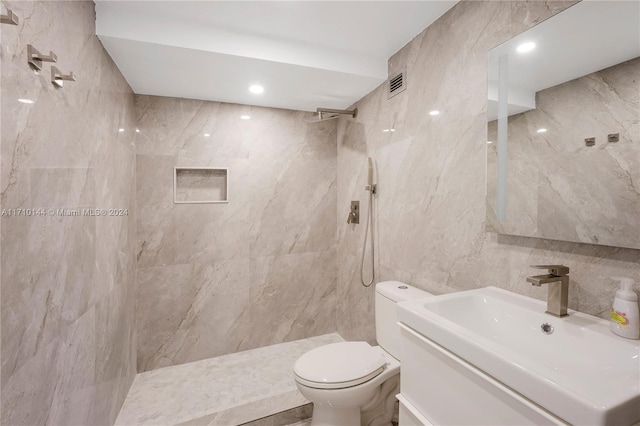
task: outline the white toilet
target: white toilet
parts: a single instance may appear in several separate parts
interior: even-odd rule
[[[365,342],[346,342],[330,344],[316,348],[302,355],[295,363],[294,368],[296,385],[302,394],[314,404],[312,426],[326,426],[390,425],[394,412],[395,396],[399,391],[401,344],[400,331],[397,324],[396,304],[401,301],[427,297],[431,294],[397,281],[387,281],[376,284],[375,304],[376,338],[380,346],[371,346]]]

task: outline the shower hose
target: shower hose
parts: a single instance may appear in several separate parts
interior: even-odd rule
[[[370,287],[374,281],[375,273],[375,251],[373,223],[373,205],[372,201],[375,193],[375,189],[369,189],[369,199],[367,216],[365,230],[365,236],[363,246],[361,261],[360,276],[361,284],[365,287]],[[371,225],[371,237],[370,241],[371,247],[371,279],[365,283],[364,274],[364,269],[365,255],[369,231]]]

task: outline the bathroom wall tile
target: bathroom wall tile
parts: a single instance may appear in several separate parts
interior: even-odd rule
[[[137,96],[136,101],[141,139],[137,145],[137,253],[139,273],[138,316],[138,367],[141,371],[328,332],[335,330],[334,290],[336,239],[336,121],[307,123],[310,113],[219,103],[145,96]],[[173,179],[174,167],[228,167],[228,204],[173,204]],[[263,318],[269,310],[256,304],[271,306],[270,298],[260,294],[261,285],[273,293],[282,294],[286,304],[278,304],[278,316],[268,323]],[[158,304],[166,306],[160,319],[155,309]],[[181,299],[176,302],[162,295],[171,294]],[[313,321],[321,310],[323,321]],[[252,116],[250,120],[239,119],[244,114]],[[220,324],[212,329],[210,323]]]
[[[95,398],[94,373],[95,364],[94,325],[94,313],[93,308],[72,324],[57,338],[45,345],[2,384],[10,391],[3,395],[3,424],[86,424],[93,421],[90,416]],[[70,405],[69,401],[75,401]]]
[[[351,256],[346,258],[341,258],[343,262],[349,262],[352,266],[351,271],[346,278],[339,275],[339,285],[337,288],[336,297],[337,301],[336,306],[337,329],[339,334],[347,340],[363,340],[372,344],[376,344],[375,335],[375,306],[374,289],[375,283],[369,289],[362,286],[360,280],[359,256]],[[380,276],[379,274],[374,282],[378,282]],[[343,272],[343,268],[338,268]]]
[[[136,253],[138,266],[164,265],[174,263],[177,242],[175,229],[172,225],[173,197],[173,170],[175,166],[173,157],[157,155],[136,155],[136,198],[138,211],[137,220],[137,249]]]
[[[515,35],[529,28],[540,23],[554,15],[579,2],[579,0],[556,1],[545,1],[528,0],[524,1],[512,2],[512,30]]]
[[[535,272],[528,265],[561,262],[571,268],[569,307],[606,318],[616,287],[611,277],[616,275],[629,276],[638,280],[638,250],[500,235],[486,231],[485,183],[487,170],[486,75],[487,50],[569,6],[572,2],[520,2],[462,1],[393,56],[389,63],[390,72],[407,67],[408,89],[388,101],[384,84],[356,103],[360,113],[356,119],[341,118],[338,128],[338,266],[337,305],[338,331],[344,338],[372,340],[376,334],[373,325],[373,289],[364,289],[360,283],[360,256],[364,235],[364,226],[343,224],[349,200],[360,200],[362,216],[368,212],[366,186],[367,155],[374,158],[378,168],[378,195],[374,207],[376,214],[376,281],[397,279],[438,294],[493,285],[540,299],[546,299],[546,289],[527,285],[525,278]],[[442,112],[436,118],[427,114],[433,108]],[[395,132],[381,132],[392,126]]]
[[[0,416],[2,424],[92,424],[113,422],[133,378],[135,346],[131,345],[133,320],[132,290],[135,284],[134,128],[135,122],[133,93],[95,36],[94,2],[5,1],[4,5],[16,11],[21,21],[19,26],[2,25],[1,92],[0,203],[4,209],[43,209],[38,216],[3,215],[0,219],[1,229],[0,287],[2,320],[2,396]],[[58,66],[63,72],[74,71],[79,78],[57,91],[51,83],[48,63],[40,74],[34,74],[25,63],[26,47],[29,42],[42,51],[54,50],[58,56]],[[128,217],[62,216],[47,209],[116,208],[128,209]],[[34,104],[20,104],[17,98],[30,98]]]
[[[94,288],[85,284],[93,279],[95,259],[95,217],[9,217],[5,216],[3,230],[2,271],[2,324],[6,331],[2,335],[2,379],[6,380],[19,368],[21,363],[36,355],[40,347],[56,339],[70,323],[76,320],[88,310],[94,301]],[[60,262],[61,258],[75,259],[72,262]]]
[[[433,130],[429,138],[416,140],[409,146],[404,164],[411,158],[425,158],[417,167],[407,167],[395,178],[400,188],[407,188],[403,195],[390,194],[389,201],[380,198],[380,244],[384,247],[389,244],[396,245],[396,250],[380,252],[381,262],[394,268],[412,270],[420,268],[451,270],[457,263],[468,256],[473,256],[477,250],[478,226],[474,229],[472,218],[478,213],[471,200],[483,204],[484,182],[473,178],[476,172],[482,173],[482,167],[472,167],[466,164],[471,159],[482,160],[486,144],[482,142],[483,123],[479,120],[474,122],[462,122],[456,121],[441,123],[449,130],[448,135]],[[391,158],[385,148],[377,155],[384,171],[385,158]],[[466,181],[465,193],[455,189],[460,181]],[[413,236],[401,244],[397,242],[397,235]],[[425,256],[421,252],[439,252],[438,258]],[[462,142],[470,139],[478,142],[466,145]],[[455,217],[457,226],[451,227],[451,217]],[[413,171],[413,175],[405,173],[407,169]],[[448,229],[445,234],[441,229]]]
[[[302,118],[311,114],[302,112],[196,100],[147,96],[136,96],[136,102],[140,132],[136,150],[138,154],[155,155],[180,155],[194,157],[246,158],[257,155],[279,157],[298,149],[289,143],[290,138],[302,137],[308,126]],[[242,115],[249,115],[251,120],[241,120]],[[329,123],[322,123],[320,127],[324,127]]]
[[[95,207],[95,178],[93,169],[63,169],[59,168],[49,169],[38,169],[32,168],[30,171],[30,195],[31,205],[36,206],[44,206],[56,208],[82,207]]]
[[[247,314],[251,303],[249,287],[255,276],[249,259],[219,261],[208,265],[188,264],[138,269],[137,321],[138,335],[142,337],[138,343],[138,372],[171,365],[178,364],[220,355],[235,351],[244,337],[244,333],[252,326]]]
[[[320,251],[335,247],[335,122],[306,124],[302,114],[290,111],[271,114],[256,107],[251,120],[244,121],[238,118],[244,107],[233,104],[234,111],[223,112],[234,117],[236,129],[239,125],[254,126],[251,137],[251,158],[215,156],[209,152],[204,156],[195,156],[190,153],[168,156],[138,154],[138,186],[140,215],[138,221],[139,242],[138,258],[142,266],[189,263],[252,256],[263,256],[297,252]],[[175,166],[188,167],[229,167],[229,203],[222,205],[173,205],[173,170]],[[144,114],[139,111],[141,133],[148,133],[143,123]],[[150,97],[156,101],[163,107],[166,101],[160,98]],[[214,245],[209,242],[214,238],[225,243]],[[149,102],[147,97],[138,97],[140,103]],[[233,134],[232,129],[226,129],[227,134]]]
[[[55,391],[47,421],[51,424],[86,424],[94,421],[91,416],[93,405],[97,402],[95,372],[95,364],[98,357],[96,352],[95,337],[95,310],[93,308],[70,327],[69,332],[62,341],[61,349],[56,360],[58,373],[56,380]]]
[[[95,363],[96,399],[93,404],[94,418],[111,419],[116,419],[131,384],[131,379],[136,373],[135,306],[135,287],[130,285],[123,285],[125,278],[135,274],[134,263],[129,261],[126,268],[116,267],[114,290],[96,304],[95,313],[95,349],[98,356]]]
[[[370,153],[367,148],[367,141],[386,135],[376,126],[372,129],[363,123],[374,123],[375,117],[371,111],[378,112],[383,104],[382,90],[376,90],[376,92],[367,96],[372,99],[370,109],[359,110],[360,121],[340,119],[338,134],[338,184],[337,188],[338,208],[338,218],[337,277],[336,305],[337,329],[339,334],[348,340],[366,340],[371,343],[375,342],[374,321],[374,288],[364,288],[360,281],[360,263],[364,240],[365,219],[369,213],[368,194],[364,189],[367,184],[367,157]],[[347,224],[346,220],[351,200],[360,201],[360,224]],[[367,248],[366,261],[366,280],[370,279],[370,248]],[[379,267],[379,240],[376,236],[376,266]],[[386,123],[383,128],[394,128]],[[376,220],[374,230],[379,230]],[[374,211],[379,212],[374,204]],[[377,177],[379,183],[380,176],[378,172]],[[389,190],[382,187],[382,191]]]
[[[217,139],[208,139],[204,136],[215,123],[220,104],[193,100],[147,96],[136,96],[136,105],[138,125],[141,131],[137,141],[136,150],[137,154],[158,155],[176,155],[189,140],[190,145],[195,145],[201,148],[219,147],[211,143]],[[191,134],[184,133],[187,126],[192,127]],[[175,140],[179,137],[185,139],[178,145]]]
[[[335,164],[324,160],[300,158],[284,164],[280,161],[266,161],[258,163],[244,159],[215,160],[207,162],[193,158],[138,155],[139,169],[138,192],[148,194],[140,195],[139,207],[141,214],[138,220],[139,237],[138,258],[142,266],[165,264],[202,263],[214,260],[325,250],[335,246]],[[229,204],[172,204],[173,170],[177,166],[229,167]],[[210,244],[214,239],[219,244]]]
[[[21,424],[25,425],[40,424],[45,424],[53,398],[55,392],[57,369],[53,368],[50,361],[56,357],[56,350],[62,347],[60,341],[57,339],[43,346],[36,356],[21,364],[20,369],[3,381],[3,388],[10,390],[2,395],[3,410],[2,414],[3,424]]]
[[[275,257],[249,258],[219,261],[207,265],[189,264],[142,268],[138,270],[137,336],[146,336],[138,344],[138,370],[143,371],[183,363],[314,335],[324,334],[335,330],[335,252],[295,254]]]
[[[246,349],[330,333],[336,330],[335,308],[336,298],[336,258],[334,249],[326,252],[293,254],[269,257],[255,258],[255,278],[251,286],[251,304],[247,312],[251,324],[268,323],[268,327],[252,327],[246,330],[239,348]]]

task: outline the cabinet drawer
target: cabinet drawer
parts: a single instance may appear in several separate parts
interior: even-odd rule
[[[403,324],[400,323],[403,347],[401,375],[401,396],[420,413],[434,424],[443,425],[538,425],[566,425],[563,421],[480,370]]]

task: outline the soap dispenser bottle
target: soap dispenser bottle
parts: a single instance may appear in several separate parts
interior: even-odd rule
[[[610,316],[610,330],[617,335],[630,339],[640,339],[640,319],[637,294],[632,289],[633,279],[624,277],[615,277],[613,278],[620,281],[620,288],[616,293]]]

